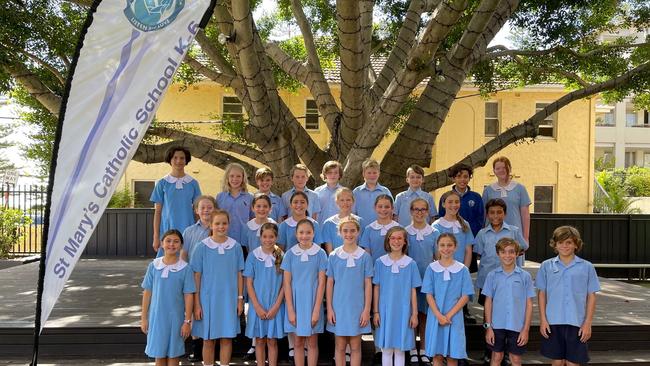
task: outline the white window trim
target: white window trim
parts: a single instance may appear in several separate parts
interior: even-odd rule
[[[498,100],[490,100],[484,102],[484,112],[483,129],[484,137],[490,137],[490,138],[498,136],[501,131],[501,102]],[[493,135],[487,133],[486,128],[487,120],[488,118],[492,120],[497,119],[497,132]],[[487,111],[486,104],[497,104],[497,118],[492,117],[488,117],[486,111]]]
[[[314,101],[315,104],[317,102],[313,99],[307,98],[304,102],[304,112],[305,110],[304,117],[305,115],[303,127],[304,125],[305,130],[316,132],[320,131],[321,121],[320,114],[319,116],[317,104],[315,108],[308,108],[307,105],[309,101]],[[317,122],[318,120],[318,127],[316,128],[308,128],[307,125],[307,118],[308,110],[311,110],[315,110],[317,115],[318,115]]]
[[[553,118],[553,136],[538,135],[536,138],[543,140],[557,140],[558,132],[558,112],[560,111],[556,111],[549,117]],[[534,108],[534,113],[536,113],[540,110],[537,109],[537,104],[545,104],[547,105],[553,103],[552,101],[535,101]],[[551,127],[551,125],[541,124],[540,123],[539,127]]]
[[[239,101],[239,105],[241,105],[241,112],[242,120],[245,119],[246,115],[243,105],[236,95],[222,95],[221,98],[221,113],[222,121],[223,121],[225,113],[225,104],[226,106],[225,98],[235,98]],[[235,105],[235,103],[229,103],[227,104]]]

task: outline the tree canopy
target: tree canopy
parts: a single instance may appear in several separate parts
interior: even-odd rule
[[[524,121],[510,128],[460,161],[478,167],[509,144],[537,136],[539,126],[545,118],[571,102],[601,93],[607,100],[618,100],[632,94],[640,107],[650,106],[650,42],[621,37],[609,42],[600,41],[599,35],[620,29],[647,29],[650,25],[650,3],[642,0],[408,0],[280,0],[276,12],[257,17],[252,14],[261,1],[251,0],[218,0],[208,27],[197,34],[197,47],[189,54],[177,79],[188,85],[202,76],[232,89],[243,104],[248,119],[236,128],[224,123],[224,139],[214,139],[196,135],[186,130],[153,124],[147,134],[161,139],[146,139],[133,159],[147,163],[162,162],[165,149],[172,143],[184,144],[199,158],[220,168],[235,160],[250,170],[264,164],[275,171],[279,190],[288,187],[287,174],[294,163],[303,162],[315,174],[327,160],[340,160],[345,168],[343,183],[351,187],[361,180],[361,162],[370,156],[390,130],[397,135],[382,162],[382,182],[394,190],[404,189],[403,173],[410,164],[430,166],[432,147],[465,80],[477,84],[482,95],[538,83],[563,83],[573,90]],[[26,154],[47,163],[64,87],[73,52],[91,0],[7,0],[0,12],[0,17],[7,20],[0,31],[0,91],[10,91],[19,102],[32,108],[23,118],[40,128]],[[310,91],[331,138],[323,149],[316,144],[280,96],[278,88],[295,89],[303,85]],[[507,22],[516,33],[515,48],[490,43]],[[336,100],[326,77],[334,63],[340,64],[340,105]],[[450,183],[445,169],[425,176],[425,188],[430,190]],[[381,57],[385,62],[378,73],[370,67],[371,60]],[[287,28],[300,30],[296,37],[276,37]],[[217,41],[220,34],[235,36],[223,44]]]

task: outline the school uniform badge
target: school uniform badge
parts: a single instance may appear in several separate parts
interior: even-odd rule
[[[162,29],[172,23],[176,18],[185,5],[185,0],[127,0],[127,5],[124,11],[125,16],[133,26],[139,30],[146,32],[155,31]]]

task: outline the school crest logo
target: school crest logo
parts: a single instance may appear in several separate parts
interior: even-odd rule
[[[183,8],[185,4],[185,0],[127,0],[127,5],[123,13],[134,27],[142,31],[147,32],[159,30],[167,26],[172,23]]]
[[[469,200],[468,202],[468,206],[470,207],[474,207],[476,203],[474,200]]]

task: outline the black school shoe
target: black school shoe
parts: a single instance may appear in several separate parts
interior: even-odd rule
[[[242,358],[245,361],[251,361],[256,360],[255,350],[255,346],[252,346]]]
[[[382,363],[382,352],[380,351],[375,353],[373,359],[373,365],[381,365]]]
[[[189,356],[188,357],[188,361],[192,363],[201,362],[202,360],[202,356],[203,340],[201,339],[192,339],[191,342],[191,352]]]

